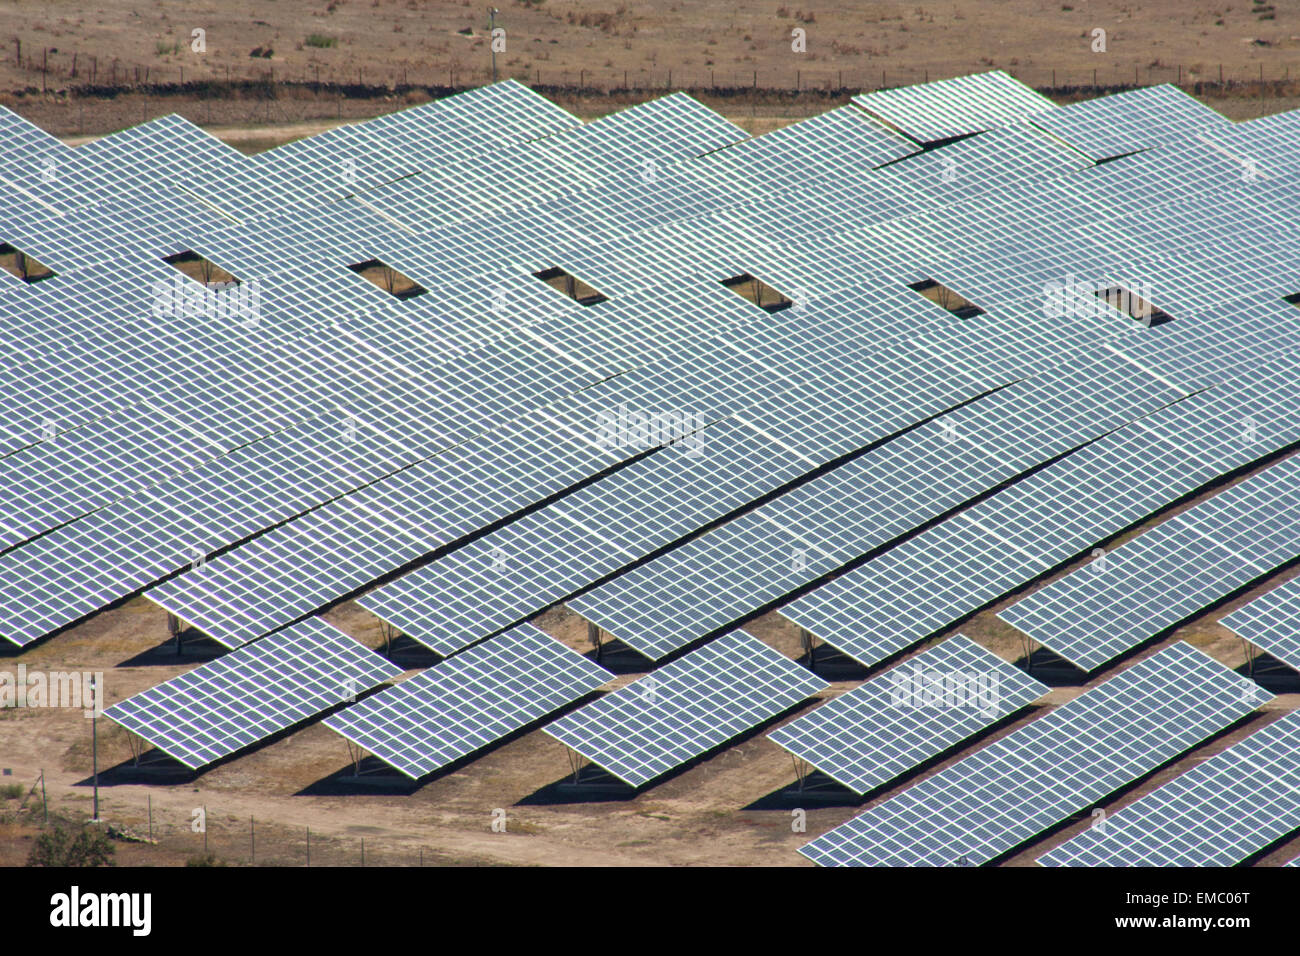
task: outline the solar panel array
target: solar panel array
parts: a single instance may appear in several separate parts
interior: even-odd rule
[[[568,602],[571,608],[647,656],[659,658],[780,598],[1028,469],[1133,419],[1182,397],[1178,391],[1107,354],[1090,364],[1040,380],[1012,385],[885,444],[706,535]]]
[[[997,615],[1085,670],[1090,670],[1300,555],[1300,457],[1292,457],[1268,468],[1173,517],[1001,611]]]
[[[855,103],[922,143],[931,142],[983,131],[1053,108],[1052,101],[1029,89],[1002,71],[991,71],[917,86],[878,91],[853,97]]]
[[[419,779],[583,697],[615,676],[529,624],[520,626],[326,718],[324,724],[412,779]]]
[[[361,598],[358,603],[405,634],[443,655],[537,613],[607,574],[611,574],[806,473],[812,466],[795,453],[738,421],[727,420],[699,431],[668,453],[650,456],[548,507],[482,537]]]
[[[1232,866],[1242,862],[1300,827],[1300,712],[1291,712],[1116,812],[1106,815],[1103,823],[1089,829],[1038,858],[1042,865],[1103,866]]]
[[[1160,85],[1078,102],[1050,110],[1029,118],[1030,122],[1058,137],[1094,160],[1110,159],[1162,144],[1189,140],[1201,132],[1228,125],[1228,121],[1220,114],[1190,98],[1172,85]]]
[[[545,726],[546,733],[628,785],[638,788],[688,761],[765,722],[827,688],[827,683],[750,635],[735,633],[721,638]]]
[[[309,619],[252,645],[205,664],[105,709],[104,715],[191,769],[198,769],[255,744],[400,675],[401,669],[320,619]]]
[[[806,210],[826,206],[818,190],[833,192],[838,214],[863,222],[917,210],[939,201],[983,201],[984,194],[1038,178],[1049,179],[1087,168],[1076,161],[1053,166],[1037,162],[1036,157],[1065,157],[1048,139],[1034,140],[1024,129],[980,144],[961,143],[963,162],[977,164],[995,158],[1004,168],[989,168],[955,186],[943,177],[926,189],[918,206],[918,186],[928,178],[922,169],[934,161],[931,153],[917,159],[917,175],[909,176],[904,166],[913,158],[893,134],[848,111],[834,121],[808,125],[807,136],[798,131],[736,147],[743,134],[684,97],[669,97],[584,127],[569,124],[517,84],[506,84],[423,112],[433,122],[448,123],[448,146],[415,175],[381,157],[372,173],[364,170],[356,184],[361,191],[341,198],[335,191],[332,146],[299,147],[305,157],[313,148],[332,158],[293,180],[276,179],[277,201],[295,208],[283,233],[260,232],[255,240],[235,226],[225,225],[188,240],[237,272],[259,275],[291,251],[294,260],[307,261],[339,247],[373,252],[376,242],[423,282],[434,284],[434,276],[442,275],[442,303],[461,311],[463,320],[478,312],[466,340],[473,340],[488,328],[501,335],[503,322],[481,319],[484,301],[498,301],[490,283],[502,284],[509,312],[549,303],[559,308],[555,321],[544,321],[538,327],[554,355],[571,356],[590,369],[592,363],[635,362],[624,343],[627,323],[651,324],[691,343],[691,328],[714,327],[708,321],[688,327],[665,311],[652,315],[634,299],[651,276],[690,275],[693,286],[684,300],[695,310],[705,303],[719,311],[720,327],[754,320],[748,308],[715,284],[735,267],[719,264],[742,250],[768,261],[767,268],[752,267],[790,288],[824,274],[834,278],[815,280],[829,295],[815,307],[818,327],[827,330],[838,315],[862,314],[862,294],[866,289],[911,313],[936,319],[934,306],[911,299],[905,287],[890,293],[877,278],[862,286],[862,266],[880,256],[854,251],[843,236],[827,229],[824,216],[807,216]],[[211,481],[186,484],[180,500],[167,502],[184,518],[197,507],[194,498],[184,498],[185,489],[198,489],[201,501],[229,500],[216,510],[239,519],[213,529],[211,522],[165,530],[166,542],[158,542],[147,517],[157,508],[148,488],[78,519],[78,510],[98,507],[104,499],[95,497],[69,501],[66,509],[34,517],[47,528],[72,517],[76,531],[57,528],[13,551],[6,577],[21,581],[28,592],[45,588],[45,577],[36,570],[56,560],[72,577],[63,593],[39,594],[35,602],[0,610],[0,624],[12,641],[26,641],[76,620],[103,602],[119,599],[194,562],[196,557],[255,535],[278,521],[295,519],[333,494],[347,494],[360,483],[389,475],[455,440],[453,435],[395,455],[392,445],[376,456],[372,448],[347,456],[334,449],[326,461],[312,462],[312,479],[299,481],[292,494],[281,495],[279,474],[301,474],[305,447],[316,447],[306,440],[293,446],[287,468],[261,458],[261,442],[241,424],[242,431],[188,453],[200,457],[236,447],[244,454],[227,453],[207,475]],[[294,359],[294,343],[281,330],[318,334],[321,308],[338,317],[326,327],[343,350],[311,348],[314,356],[330,358],[330,369],[374,364],[374,351],[364,339],[388,345],[394,342],[392,329],[415,318],[426,324],[434,319],[416,299],[400,308],[416,310],[399,323],[344,319],[354,301],[368,311],[390,312],[400,306],[382,303],[345,269],[332,273],[312,265],[308,274],[285,276],[287,297],[269,289],[263,296],[278,320],[274,326],[262,325],[257,338],[277,338],[276,376],[291,370],[312,375],[312,395],[326,396],[351,379]],[[217,596],[221,606],[214,608],[208,594],[220,575],[191,589],[196,612],[207,613],[218,638],[235,645],[268,626],[280,626],[344,592],[332,587],[307,602],[288,601],[263,623],[229,619],[249,616],[238,590],[249,589],[267,594],[296,582],[303,554],[291,549],[274,554],[257,579],[239,575]],[[596,313],[563,302],[525,273],[506,274],[489,264],[493,257],[514,253],[541,267],[557,253],[556,235],[573,240],[568,255],[605,288],[617,292],[607,313],[612,321],[599,320],[595,328],[572,321],[580,311],[585,321]],[[225,175],[245,162],[231,150],[217,146],[183,121],[159,121],[120,137],[123,149],[103,153],[119,160],[126,149],[148,139],[166,153],[166,160],[149,155],[149,163],[165,164],[188,150],[207,154]],[[482,168],[458,184],[466,188],[449,191],[435,165],[484,152],[478,137],[484,110],[499,109],[534,117],[503,124],[492,133],[513,144],[495,168]],[[44,403],[59,401],[61,428],[67,411],[89,416],[123,388],[121,375],[95,371],[98,392],[79,383],[76,392],[62,387]],[[824,247],[817,254],[805,253],[794,263],[785,249],[754,251],[752,215],[767,216],[785,235],[794,226]],[[541,150],[549,157],[541,164],[553,166],[556,155],[580,148],[583,162],[601,171],[576,191],[542,176],[535,151]],[[139,355],[118,351],[114,372],[129,371],[129,381],[156,385],[144,370],[175,368],[176,356],[146,339],[131,344],[149,355],[143,364]],[[765,192],[777,184],[763,175],[780,167],[780,156],[800,158],[800,182],[817,185],[812,194],[794,205]],[[450,223],[411,241],[415,211],[427,216],[440,195],[493,194],[473,209],[438,208],[434,218]],[[835,150],[852,142],[873,143],[874,162],[903,159],[882,170],[867,169],[846,178],[841,164],[835,162]],[[518,199],[492,190],[506,180],[504,169],[514,169],[527,183],[532,195],[568,193],[562,198],[520,207]],[[261,479],[266,497],[284,505],[268,510],[246,508],[247,491],[239,486],[244,477],[229,466],[245,465]],[[339,133],[336,139],[354,141],[336,152],[344,157],[373,148],[382,155],[386,124],[380,123],[365,134]],[[197,357],[218,345],[234,357],[228,330],[215,328],[184,344],[184,354]],[[172,449],[159,446],[151,455],[149,471],[140,472],[138,458],[125,463],[122,477],[139,475],[143,484],[157,481]],[[951,345],[978,346],[986,356],[989,337],[941,320],[935,328],[953,339]],[[407,552],[395,542],[379,562],[368,562],[356,577],[393,571]],[[312,175],[330,184],[321,195],[325,205],[308,209],[298,201]],[[642,177],[628,177],[635,165],[629,157],[645,155],[648,147],[657,164]],[[686,271],[673,262],[688,231],[694,238],[689,244],[694,262]],[[336,549],[338,542],[321,538],[304,525],[283,533],[307,532],[315,551]],[[592,222],[608,248],[592,256]],[[879,187],[869,195],[849,185],[854,176]],[[394,129],[420,126],[421,117],[389,120]],[[20,536],[40,533],[40,527],[24,515]],[[842,298],[839,288],[849,276],[858,276],[858,288],[842,288],[855,299]],[[883,225],[876,241],[888,249],[895,235]],[[241,358],[253,359],[264,369],[267,362],[241,343]],[[628,234],[628,222],[655,223],[638,235]],[[381,186],[382,195],[364,184],[389,175],[397,177]],[[435,414],[426,404],[410,410],[412,417],[427,418]],[[706,285],[700,286],[700,268],[718,270]],[[321,295],[303,296],[304,281],[315,283]],[[1042,353],[1059,352],[1058,341],[1041,342]],[[874,371],[860,366],[855,371],[866,380],[878,380]],[[82,363],[75,350],[64,349],[59,358]],[[233,414],[227,417],[232,426],[252,420],[247,415]],[[103,482],[88,482],[85,491],[108,492]],[[168,443],[192,432],[179,424]],[[474,273],[481,264],[489,268],[487,284]],[[124,301],[113,315],[143,304],[137,296],[132,306]],[[339,427],[337,418],[317,424],[317,430]],[[582,387],[581,375],[568,379],[568,389]],[[437,249],[459,250],[430,257],[430,241]],[[148,203],[161,203],[168,197],[149,192]],[[1024,92],[1005,78],[994,85]],[[397,439],[426,435],[426,430],[414,429]],[[209,171],[204,183],[228,180]],[[55,460],[42,465],[49,474],[58,473]],[[580,218],[585,233],[580,242],[574,230]],[[52,370],[72,367],[67,360],[49,365]],[[810,398],[812,407],[826,407],[824,398]],[[202,394],[214,396],[219,376],[213,374],[213,387]],[[103,552],[121,548],[121,552],[104,561]],[[288,407],[275,409],[276,415],[295,414]],[[186,378],[186,394],[192,394],[192,374]],[[789,351],[795,342],[788,336],[781,344]],[[176,417],[171,409],[163,408],[161,418]],[[397,493],[407,498],[410,489],[398,486]],[[201,163],[189,162],[186,168],[205,169]],[[42,609],[38,617],[29,613],[36,604]],[[240,394],[241,412],[250,398]],[[120,567],[130,567],[128,575],[114,573]],[[150,555],[143,564],[131,555]],[[85,404],[89,392],[98,406]],[[851,243],[858,246],[864,237],[855,235]],[[154,265],[154,273],[166,273],[165,267]],[[268,281],[280,283],[280,276],[270,274]],[[257,427],[274,430],[270,420]],[[996,378],[983,380],[986,387],[996,384]],[[897,252],[882,261],[897,262]],[[691,355],[690,345],[676,354]],[[637,250],[629,260],[623,250]],[[352,586],[355,577],[338,584]],[[209,197],[207,205],[222,205]],[[934,257],[937,247],[922,257]],[[76,410],[64,406],[76,400]],[[353,524],[344,533],[359,531]],[[745,222],[735,215],[743,209]],[[920,222],[918,236],[927,230]],[[410,342],[402,342],[404,356]],[[820,151],[810,156],[810,145]]]
[[[1069,702],[866,811],[801,848],[800,852],[820,865],[982,865],[1001,856],[1124,785],[1138,779],[1249,713],[1272,695],[1181,641],[1129,668]]]
[[[1294,386],[1299,369],[1290,360],[1257,369],[1249,381],[1212,388],[1126,426],[930,528],[781,609],[782,614],[863,664],[874,664],[932,634],[941,631],[1072,557],[1083,554],[1130,525],[1229,473],[1300,439],[1300,392]],[[1252,433],[1246,425],[1253,421],[1268,423]]]
[[[959,634],[858,686],[768,734],[769,739],[839,783],[862,795],[913,769],[1023,708],[1050,690],[1018,668]]]
[[[682,93],[584,122],[511,80],[245,156],[178,116],[162,117],[73,149],[0,108],[5,241],[54,271],[39,282],[0,272],[0,636],[24,646],[140,592],[234,652],[116,708],[146,738],[196,769],[334,705],[323,687],[337,672],[375,685],[395,672],[312,616],[349,596],[447,659],[328,718],[345,738],[419,780],[591,694],[609,674],[523,622],[560,601],[656,661],[712,641],[550,725],[553,736],[638,787],[825,689],[825,683],[733,628],[770,607],[872,667],[1157,512],[1300,442],[1296,323],[1285,278],[1299,258],[1300,110],[1235,125],[1171,86],[1057,106],[1000,71],[856,97],[854,103],[755,138]],[[1289,463],[1280,463],[1106,556],[1140,572],[1050,616],[1040,639],[1087,665],[1100,664],[1293,558]],[[915,663],[998,687],[998,706],[889,714],[897,667],[771,734],[812,765],[864,793],[962,743],[1041,693],[1041,685],[958,635],[923,653]],[[1285,588],[1236,619],[1279,657],[1295,659]],[[1149,682],[1153,702],[1218,684],[1169,650]],[[256,665],[290,682],[262,709],[236,706]],[[188,254],[238,280],[218,290],[171,265]],[[1151,325],[1105,297],[1118,287],[1173,319]],[[1124,767],[1089,777],[1098,787],[1147,764],[1126,750]],[[1198,703],[1202,730],[1231,710],[1218,698]],[[425,291],[398,297],[382,284],[396,272]],[[1069,724],[1070,704],[1029,725]]]

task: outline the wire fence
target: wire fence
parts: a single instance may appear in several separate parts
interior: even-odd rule
[[[196,866],[392,866],[453,865],[464,861],[416,841],[397,841],[378,833],[378,828],[357,827],[352,830],[374,830],[377,835],[327,830],[309,826],[291,826],[227,812],[215,804],[197,804],[187,812],[155,804],[150,796],[125,799],[100,790],[100,824],[118,847],[137,846],[130,862]],[[69,813],[65,805],[47,807],[40,780],[16,807],[10,802],[1,815],[4,821],[39,830],[55,826],[80,827],[90,816],[88,805],[84,814]]]
[[[759,90],[770,93],[866,91],[910,85],[988,69],[988,65],[972,64],[939,74],[928,69],[896,69],[865,66],[848,69],[804,69],[787,62],[747,70],[566,68],[492,69],[489,65],[410,68],[406,66],[361,66],[347,70],[316,65],[296,66],[255,60],[243,69],[212,68],[200,62],[142,64],[63,50],[44,49],[35,54],[19,51],[12,62],[30,77],[28,92],[72,91],[90,95],[109,95],[138,89],[156,94],[231,86],[298,87],[337,91],[354,96],[375,96],[416,89],[440,90],[476,87],[499,79],[512,78],[533,86],[600,93],[676,90],[723,93]],[[1225,90],[1291,84],[1289,64],[1227,67],[1221,64],[1192,66],[1156,64],[1130,67],[1110,60],[1088,69],[1002,67],[1019,80],[1045,93],[1067,94],[1077,90],[1107,90],[1171,83],[1201,92],[1218,87]]]

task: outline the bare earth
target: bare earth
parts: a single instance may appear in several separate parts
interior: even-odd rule
[[[875,85],[883,74],[897,84],[997,67],[1014,71],[1034,84],[1090,82],[1095,69],[1103,83],[1173,78],[1217,80],[1221,64],[1229,78],[1282,77],[1300,52],[1300,9],[1295,4],[1180,0],[1075,0],[1071,2],[942,0],[892,2],[771,0],[740,4],[709,0],[584,3],[577,0],[513,0],[501,3],[496,25],[506,30],[506,50],[496,58],[501,74],[557,85],[586,83],[629,85],[751,85],[790,87],[844,80],[850,86]],[[151,82],[257,76],[379,83],[481,82],[490,65],[485,5],[469,0],[308,0],[138,3],[110,0],[92,6],[61,0],[34,5],[11,1],[0,4],[7,25],[0,88],[48,88],[110,82],[149,68]],[[806,31],[806,53],[792,50],[794,29]],[[1106,52],[1092,52],[1097,28],[1106,31]],[[205,53],[193,51],[194,29],[204,30]]]

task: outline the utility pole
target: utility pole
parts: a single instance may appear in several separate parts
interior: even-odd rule
[[[92,704],[92,751],[93,773],[93,817],[92,822],[100,822],[98,788],[97,740],[98,702],[101,691],[99,678],[92,678],[91,683],[93,695]]]
[[[497,71],[495,41],[495,17],[500,11],[494,7],[490,7],[488,10],[490,20],[489,41],[489,45],[491,53],[492,71],[492,82],[497,83]]]

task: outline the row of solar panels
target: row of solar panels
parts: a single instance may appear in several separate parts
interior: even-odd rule
[[[278,568],[274,574],[281,575],[285,574],[285,571],[282,570],[282,568]],[[251,592],[253,588],[252,585],[248,585],[247,589],[250,589]],[[238,588],[231,587],[231,592]],[[263,581],[258,581],[260,582],[256,584],[263,584]],[[241,584],[240,587],[244,587]],[[179,587],[179,585],[176,586]]]
[[[318,619],[309,619],[108,708],[105,715],[193,770],[202,768],[362,695],[401,674],[400,669]],[[523,625],[328,716],[325,724],[413,779],[419,779],[578,700],[613,679],[612,674],[530,625]],[[594,760],[622,780],[636,787],[822,691],[829,685],[751,637],[737,633],[717,641],[546,726],[548,733]]]
[[[614,676],[533,627],[523,626],[354,704],[347,703],[400,671],[319,620],[297,625],[110,708],[106,715],[194,769],[218,760],[343,703],[324,723],[414,780],[432,773],[577,702]],[[805,847],[803,853],[820,863],[974,865],[997,859],[1240,720],[1272,696],[1181,642],[1163,650],[858,816]],[[959,634],[769,734],[775,743],[860,795],[882,787],[1023,710],[1049,689]],[[733,633],[545,726],[546,732],[632,787],[641,786],[826,690],[826,683],[749,636]],[[1229,865],[1247,859],[1299,826],[1300,714],[1289,713],[1044,855],[1043,863],[1101,865]]]
[[[635,707],[630,711],[622,710],[612,706],[609,714],[603,719],[586,726],[581,726],[575,729],[574,733],[579,735],[573,739],[583,739],[583,735],[594,738],[593,748],[598,745],[605,747],[605,750],[597,751],[610,763],[625,769],[626,773],[634,776],[639,768],[644,772],[652,769],[661,764],[656,764],[656,759],[661,759],[656,754],[646,751],[641,743],[624,748],[625,752],[619,752],[620,742],[624,742],[628,734],[634,734],[636,729],[635,718]],[[1103,421],[1095,423],[1085,423],[1085,430],[1081,434],[1081,441],[1087,441],[1111,427],[1125,424],[1138,414],[1153,409],[1149,406],[1145,407],[1139,404],[1135,405],[1130,405],[1127,410],[1127,417],[1122,417],[1112,422]],[[920,452],[909,452],[913,456],[910,460],[905,456],[900,458],[898,462],[888,462],[897,470],[893,473],[896,477],[900,475],[905,479],[909,476],[909,469],[917,469],[916,474],[924,474],[921,470],[924,459],[917,457]],[[1036,460],[1031,457],[1017,459],[1016,464],[1017,468],[1034,467],[1034,465],[1051,457],[1052,448],[1066,447],[1067,451],[1069,446],[1054,446],[1049,444],[1044,446],[1044,450],[1034,449],[1032,453],[1044,456]],[[376,514],[372,513],[368,515],[371,525],[378,528],[390,528],[394,524],[392,515],[381,510]],[[368,566],[357,573],[356,580],[363,581],[373,579],[376,567],[381,568],[388,566],[381,563]],[[835,511],[834,507],[825,507],[820,505],[810,496],[812,510],[803,512],[814,516],[824,511],[827,516],[834,515]],[[854,539],[849,547],[858,549],[848,553],[848,556],[855,558],[869,552],[871,548],[863,546],[862,539]],[[991,406],[1001,414],[1014,414],[1017,407],[1013,400],[1008,402],[1004,400],[1004,404]],[[951,467],[956,459],[950,454],[946,457],[935,457],[936,467],[946,466]],[[974,494],[978,494],[979,485],[973,484],[965,492],[964,496],[959,495],[954,501],[958,503]],[[228,619],[238,615],[231,615],[227,606],[228,602],[225,597],[219,597],[217,602],[221,605],[220,612]],[[1175,387],[1171,390],[1171,396],[1157,402],[1157,405],[1186,394],[1186,390]],[[319,595],[310,597],[308,602],[302,605],[296,605],[290,609],[297,613],[303,606],[309,611],[314,608],[310,601],[319,599]],[[619,726],[621,721],[626,721],[625,733],[608,733],[609,725]],[[1099,410],[1106,411],[1105,402],[1110,400],[1110,395],[1104,395],[1094,410],[1094,414]],[[212,589],[210,584],[202,584],[196,577],[194,581],[199,592],[208,592]],[[300,560],[299,555],[308,552],[307,548],[289,553],[290,561]],[[974,479],[978,480],[986,480],[991,483],[986,487],[995,487],[997,483],[995,479],[998,473],[994,470],[987,479]],[[962,428],[957,427],[944,430],[960,439],[963,434]],[[851,473],[838,469],[831,474],[844,481],[846,476]],[[1032,392],[1035,396],[1041,396],[1043,386],[1036,382],[1031,386],[1038,391]],[[729,609],[727,613],[734,617],[730,618],[725,615],[719,619],[728,623],[734,618],[736,611]],[[259,606],[266,593],[250,586],[249,593],[256,591],[259,595]],[[350,527],[349,534],[355,534],[359,529],[364,530],[365,525],[355,525]],[[312,539],[311,546],[319,554],[320,539]],[[1012,453],[1023,456],[1027,450],[1012,446]],[[1108,378],[1114,376],[1116,370],[1112,367],[1107,367],[1104,372]],[[910,384],[905,377],[900,376],[900,391]],[[1244,361],[1244,350],[1243,353],[1233,356],[1229,356],[1228,360]],[[1032,439],[1042,440],[1042,435],[1031,430],[1028,437]],[[772,480],[779,481],[783,478],[794,477],[793,469],[789,476],[780,473]],[[1016,386],[1005,390],[1006,396],[1016,397],[1018,393],[1013,390]],[[400,521],[396,522],[399,531],[403,533],[409,533],[409,529],[402,526]],[[678,527],[668,528],[668,533],[676,533],[680,537],[681,531]],[[979,424],[977,419],[975,435],[982,437],[990,437],[986,434],[982,435],[978,430]],[[683,391],[679,390],[668,393],[678,398],[682,395]],[[519,446],[515,446],[510,449],[510,453],[519,454]],[[864,440],[865,435],[860,435],[856,437],[860,445]],[[770,545],[770,535],[765,539],[759,539],[765,544]],[[408,553],[409,545],[407,550],[400,550],[396,552],[399,556]],[[843,486],[830,485],[828,490],[837,490]],[[1123,397],[1123,388],[1115,390],[1118,396]],[[789,594],[789,589],[783,591],[778,588],[777,594]],[[702,653],[715,645],[708,645],[696,654]],[[691,660],[695,655],[688,655],[679,661]],[[881,448],[889,448],[894,445],[894,442],[889,442]],[[779,703],[783,698],[778,695],[772,703]],[[1002,399],[1003,393],[999,393],[991,399]],[[700,526],[699,520],[694,518],[696,531]],[[656,545],[656,540],[652,538],[648,541],[651,546]],[[818,327],[820,332],[820,321],[825,317],[818,315]],[[479,646],[485,648],[491,646],[492,641]],[[1140,394],[1144,390],[1140,387],[1135,390],[1135,394]],[[245,627],[244,622],[238,621],[236,627]],[[272,626],[279,626],[275,619],[271,619]],[[690,523],[680,527],[689,531]],[[864,502],[863,507],[871,507],[871,502]],[[1096,430],[1090,433],[1086,429],[1091,426]],[[917,524],[921,523],[921,519],[911,518]],[[699,720],[699,714],[695,714],[691,719]],[[750,661],[748,666],[758,666],[755,662]],[[711,720],[717,722],[717,715],[712,715]],[[236,612],[244,613],[241,608],[235,607]],[[337,582],[332,582],[330,587],[338,587]],[[637,543],[637,547],[645,547],[645,543]],[[728,411],[734,411],[734,406],[724,409]],[[815,400],[823,400],[823,396],[818,395]],[[255,648],[264,642],[260,642],[251,646]],[[647,392],[641,391],[638,396],[644,396]],[[953,395],[946,400],[953,403]],[[531,452],[533,446],[524,446]],[[392,557],[388,557],[381,560],[391,561]],[[642,542],[645,540],[638,537],[637,542]],[[210,569],[204,569],[201,573],[207,573]],[[917,515],[924,515],[924,512],[916,512]],[[813,574],[810,579],[814,579],[818,576]],[[340,715],[347,713],[349,711],[341,711]],[[791,694],[800,688],[795,687]],[[688,636],[687,643],[693,638]],[[750,407],[746,406],[744,410],[748,411]],[[421,533],[426,533],[424,529],[420,529]],[[256,627],[264,627],[264,624],[260,624]],[[778,686],[779,682],[774,682],[774,686]],[[426,509],[419,509],[421,514]],[[451,660],[456,661],[460,655]],[[783,438],[791,437],[783,434]],[[691,665],[696,666],[693,659]],[[1152,395],[1159,395],[1158,391]],[[383,695],[376,695],[376,699]],[[741,611],[748,610],[742,607]],[[1134,378],[1140,379],[1141,375]],[[1147,385],[1147,390],[1152,386]],[[993,421],[991,416],[988,421]],[[606,734],[602,739],[601,734]],[[1127,357],[1130,353],[1124,353]],[[1152,379],[1155,376],[1147,376]],[[849,448],[854,447],[850,443]],[[709,721],[701,721],[707,724]],[[666,667],[675,666],[670,664]],[[283,610],[278,613],[285,613]],[[787,339],[785,344],[789,344]],[[1152,364],[1148,362],[1143,364]],[[1050,382],[1050,378],[1046,381]]]
[[[189,547],[191,552],[196,549],[201,550],[205,550],[204,546],[202,545],[191,543]],[[92,593],[98,593],[95,587],[91,586],[86,589]],[[135,584],[135,581],[136,580],[132,579],[126,583],[133,585]],[[97,598],[92,598],[92,600],[102,600],[102,598],[95,597]],[[92,584],[100,584],[101,582],[96,581]],[[40,555],[37,555],[37,559],[40,560]],[[176,559],[171,559],[174,561]]]

